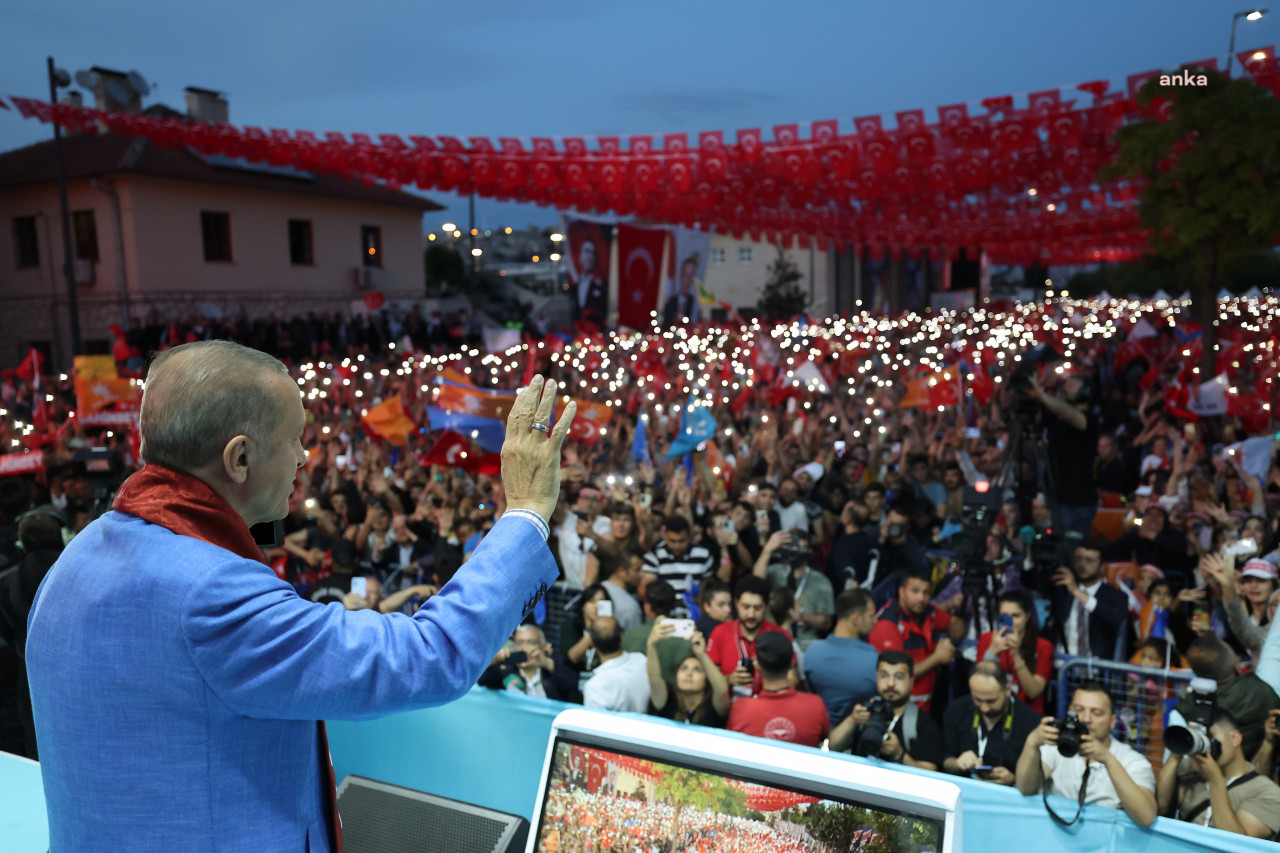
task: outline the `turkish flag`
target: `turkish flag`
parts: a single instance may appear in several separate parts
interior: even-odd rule
[[[363,295],[362,300],[367,308],[372,311],[380,309],[385,303],[385,295],[381,292],[373,292]]]
[[[567,437],[573,440],[595,446],[602,430],[608,425],[613,413],[613,408],[605,404],[576,399],[577,409]]]
[[[472,453],[469,442],[460,434],[445,430],[421,460],[424,467],[432,465],[438,465],[455,468],[468,468],[467,462]]]
[[[651,312],[657,310],[661,281],[661,267],[664,244],[667,236],[666,229],[650,229],[621,224],[617,228],[619,293],[618,308],[618,324],[642,331],[650,327],[652,320]]]

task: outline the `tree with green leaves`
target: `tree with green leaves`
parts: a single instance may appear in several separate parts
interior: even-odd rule
[[[466,285],[466,268],[460,253],[455,249],[434,242],[425,249],[424,257],[426,280],[428,291],[442,289],[446,286],[461,288]]]
[[[781,246],[777,250],[777,257],[767,270],[766,279],[763,292],[757,304],[757,310],[763,318],[774,320],[789,319],[802,312],[808,304],[808,296],[797,283],[804,278],[797,265],[787,258]]]
[[[1280,102],[1268,91],[1248,79],[1229,79],[1207,68],[1195,71],[1206,76],[1205,85],[1161,85],[1161,77],[1152,77],[1138,93],[1137,103],[1151,114],[1118,130],[1119,153],[1115,163],[1103,169],[1098,178],[1103,181],[1125,178],[1146,180],[1139,199],[1139,214],[1150,229],[1153,252],[1187,272],[1195,319],[1204,329],[1201,377],[1212,377],[1216,352],[1216,294],[1222,269],[1237,258],[1273,246],[1280,233]],[[1154,113],[1161,105],[1159,99],[1170,101],[1167,120],[1161,122]]]
[[[674,808],[669,840],[674,850],[679,835],[681,815],[684,809],[690,807],[726,813],[732,816],[743,816],[747,814],[745,792],[722,777],[681,768],[668,768],[656,784],[656,798],[671,804]]]

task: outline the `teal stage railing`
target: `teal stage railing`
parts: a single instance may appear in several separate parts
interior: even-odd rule
[[[329,722],[328,732],[337,778],[355,774],[531,818],[552,719],[568,705],[477,688],[459,701],[443,707],[402,714],[370,722]],[[1055,825],[1044,812],[1039,797],[1022,797],[1016,790],[951,776],[961,788],[963,849],[970,853],[1014,849],[1044,853],[1096,851],[1133,851],[1167,853],[1183,851],[1275,851],[1277,845],[1162,818],[1147,830],[1136,826],[1120,811],[1088,806],[1079,824],[1067,830]],[[45,853],[49,848],[38,766],[0,752],[0,849],[8,853]],[[1074,814],[1074,804],[1059,798],[1052,802],[1060,813]],[[839,756],[843,761],[865,762],[857,757]]]

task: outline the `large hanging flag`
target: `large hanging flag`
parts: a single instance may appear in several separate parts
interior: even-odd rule
[[[659,308],[659,295],[661,288],[663,247],[668,233],[667,229],[650,229],[623,224],[618,226],[618,294],[618,325],[638,330],[648,329],[653,318],[651,314]]]
[[[566,220],[568,265],[572,316],[574,322],[586,322],[601,327],[606,326],[609,310],[608,277],[612,231],[612,226],[583,219]]]
[[[664,325],[672,325],[682,322],[686,316],[691,323],[699,322],[702,314],[699,287],[705,283],[712,233],[686,228],[678,228],[673,230],[674,248],[671,258],[671,275],[665,291],[661,319]]]
[[[404,446],[410,433],[417,429],[416,423],[405,413],[399,396],[384,401],[370,409],[361,419],[362,425],[370,435],[386,440],[395,447]]]

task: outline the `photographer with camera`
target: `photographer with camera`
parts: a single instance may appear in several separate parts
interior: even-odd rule
[[[915,679],[914,661],[906,652],[899,650],[882,651],[877,659],[876,676],[877,695],[855,704],[850,714],[831,733],[829,747],[831,751],[852,751],[854,755],[870,756],[916,768],[936,771],[942,763],[942,738],[937,724],[912,701]]]
[[[927,564],[925,549],[911,534],[909,512],[907,507],[895,501],[880,522],[869,523],[851,537],[847,552],[852,573],[845,569],[845,578],[837,580],[844,589],[859,587],[871,590],[879,607],[891,597],[901,574],[924,569]]]
[[[1095,457],[1098,440],[1098,426],[1090,411],[1092,387],[1085,378],[1075,374],[1069,374],[1061,384],[1061,397],[1050,396],[1041,385],[1038,374],[1033,372],[1029,379],[1029,392],[1040,402],[1048,416],[1048,456],[1052,470],[1059,524],[1066,531],[1077,531],[1082,538],[1088,538],[1097,508],[1098,498],[1093,466],[1085,461]]]
[[[794,603],[787,614],[789,630],[802,652],[811,645],[826,636],[831,628],[835,611],[834,595],[831,583],[825,575],[810,566],[813,558],[807,534],[801,531],[784,531],[772,534],[754,567],[753,572],[756,576],[765,578],[773,588],[786,587],[791,591]]]
[[[1280,828],[1280,786],[1255,770],[1246,759],[1242,747],[1243,735],[1234,717],[1219,707],[1212,717],[1212,724],[1207,730],[1208,750],[1200,749],[1185,756],[1175,751],[1162,767],[1157,783],[1157,800],[1161,814],[1173,816],[1173,804],[1177,804],[1176,817],[1181,820],[1259,838],[1271,838]],[[1199,775],[1193,781],[1179,776],[1184,756]]]
[[[578,674],[562,656],[555,653],[538,626],[526,623],[515,630],[510,647],[501,649],[477,681],[479,686],[561,701],[578,701]]]
[[[1016,786],[1023,795],[1054,794],[1072,799],[1082,806],[1088,803],[1122,809],[1140,826],[1149,826],[1157,816],[1155,777],[1150,762],[1138,752],[1111,737],[1116,721],[1112,700],[1104,685],[1088,679],[1076,687],[1066,717],[1060,721],[1046,716],[1025,742],[1016,770]],[[1050,815],[1057,821],[1067,824],[1051,810]]]

